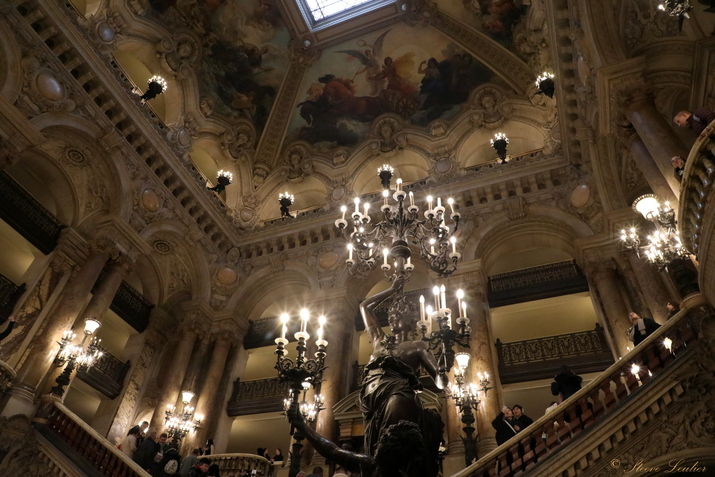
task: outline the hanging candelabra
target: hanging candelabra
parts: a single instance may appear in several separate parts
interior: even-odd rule
[[[458,317],[453,322],[451,309],[447,307],[446,296],[446,287],[442,285],[433,287],[434,303],[434,308],[430,305],[425,305],[425,297],[420,295],[420,320],[418,324],[418,329],[422,335],[422,340],[428,342],[431,350],[440,350],[437,354],[440,368],[447,370],[452,368],[455,358],[454,345],[468,348],[471,331],[469,324],[470,320],[467,316],[467,304],[463,301],[464,293],[461,289],[456,292],[458,303]],[[432,329],[432,321],[436,321],[436,330]]]
[[[665,268],[675,259],[688,257],[689,253],[683,246],[680,239],[675,218],[675,212],[668,202],[661,204],[655,194],[647,194],[637,198],[633,203],[633,209],[642,214],[644,218],[654,224],[655,228],[646,238],[647,244],[643,245],[636,227],[621,230],[620,239],[625,247],[635,251],[639,257],[644,257],[650,262],[658,266],[661,270]]]
[[[103,351],[100,345],[101,340],[95,337],[90,339],[90,337],[101,325],[100,321],[90,318],[85,321],[84,336],[79,345],[73,345],[76,334],[71,330],[64,333],[59,343],[60,348],[54,360],[54,366],[59,367],[65,366],[63,372],[55,379],[56,385],[51,389],[50,394],[58,397],[62,397],[65,391],[64,386],[70,385],[72,372],[76,369],[81,371],[85,371],[92,367],[103,355]],[[90,342],[86,345],[88,338]]]
[[[348,257],[346,261],[352,276],[364,277],[376,267],[378,262],[382,262],[380,266],[390,280],[396,275],[388,273],[394,268],[390,264],[390,257],[394,257],[395,272],[399,269],[410,273],[414,268],[411,259],[411,253],[408,243],[415,245],[420,249],[420,256],[430,269],[442,276],[450,275],[456,268],[456,263],[461,256],[456,250],[456,233],[459,226],[460,214],[455,211],[453,198],[447,200],[451,213],[447,214],[441,198],[436,198],[436,206],[432,196],[427,196],[427,209],[424,213],[424,220],[419,219],[420,208],[416,205],[413,192],[402,191],[402,179],[397,179],[396,189],[391,197],[398,203],[392,206],[389,202],[391,173],[389,169],[382,169],[385,178],[383,184],[389,186],[383,190],[383,204],[381,208],[384,219],[374,225],[369,214],[370,202],[361,203],[359,198],[354,198],[355,210],[351,215],[353,230],[348,232],[348,222],[345,218],[347,210],[346,206],[341,207],[342,217],[334,222],[348,242]],[[448,217],[453,221],[452,229],[446,222]],[[404,203],[409,194],[409,207]]]
[[[390,166],[385,164],[378,168],[378,177],[380,178],[383,189],[390,189],[390,182],[392,177],[394,173],[394,169]]]
[[[507,147],[509,143],[508,137],[504,133],[500,133],[500,132],[495,134],[493,139],[490,140],[490,143],[497,153],[500,159],[502,164],[507,164]]]
[[[325,368],[324,364],[328,342],[324,338],[324,328],[326,321],[325,316],[320,316],[318,320],[319,325],[315,344],[317,348],[313,360],[306,357],[307,343],[310,337],[307,331],[310,315],[309,309],[302,309],[300,313],[300,330],[294,334],[297,344],[297,355],[295,360],[287,357],[287,351],[284,347],[289,343],[286,338],[289,316],[286,312],[280,318],[282,328],[280,337],[275,339],[277,360],[275,367],[278,371],[279,381],[289,383],[289,397],[284,403],[286,411],[292,407],[298,409],[304,417],[315,419],[322,408],[322,398],[318,395],[313,403],[309,405],[304,397],[311,386],[316,387],[322,380],[322,374]],[[289,477],[295,477],[300,470],[300,465],[304,436],[292,426],[290,432],[294,439],[292,447]],[[302,392],[303,401],[299,400]]]
[[[662,11],[667,15],[678,18],[679,22],[679,26],[682,30],[683,21],[690,18],[689,12],[693,9],[693,7],[688,0],[662,0],[658,5],[658,10]]]
[[[175,438],[179,440],[183,439],[187,434],[200,428],[203,420],[203,415],[194,415],[195,408],[189,405],[194,397],[194,393],[190,391],[182,391],[182,411],[177,414],[175,405],[169,405],[165,411],[165,424],[167,428],[167,433],[170,438]]]
[[[147,82],[147,90],[139,97],[144,103],[154,98],[163,93],[167,90],[167,83],[165,79],[157,75],[153,75]]]
[[[295,199],[293,195],[287,192],[283,193],[280,193],[278,197],[279,199],[281,217],[292,217],[290,213],[289,207],[293,204]]]
[[[544,72],[538,76],[536,80],[536,85],[540,93],[545,95],[549,97],[549,98],[553,98],[555,90],[554,74],[549,72]]]
[[[207,189],[215,192],[220,193],[224,191],[226,187],[232,183],[233,176],[230,172],[223,170],[219,170],[217,174],[217,184],[213,187],[207,187]]]

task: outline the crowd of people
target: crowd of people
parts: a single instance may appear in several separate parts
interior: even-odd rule
[[[685,110],[679,112],[673,119],[674,123],[680,127],[693,130],[699,137],[705,129],[715,118],[715,111],[708,108],[699,108],[692,112]],[[671,159],[671,164],[674,170],[675,179],[681,182],[685,168],[686,159],[681,156],[673,156]]]

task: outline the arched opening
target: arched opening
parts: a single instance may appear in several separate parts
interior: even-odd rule
[[[280,217],[280,205],[278,201],[278,194],[286,192],[294,195],[294,200],[293,204],[290,208],[292,215],[296,212],[312,209],[322,206],[326,203],[327,189],[325,183],[315,176],[310,176],[300,183],[298,187],[293,188],[291,183],[287,183],[274,192],[274,195],[267,197],[264,205],[259,216],[264,220],[272,220]]]
[[[388,154],[375,157],[362,166],[356,174],[353,187],[357,195],[362,195],[382,190],[381,183],[377,173],[377,169],[384,164],[390,165],[394,170],[392,182],[394,186],[396,178],[401,178],[404,183],[411,183],[425,178],[429,176],[429,165],[427,159],[414,151],[401,150]]]
[[[495,151],[492,147],[490,141],[497,132],[505,133],[509,139],[507,151],[509,155],[518,155],[544,148],[544,135],[543,130],[527,123],[516,120],[507,123],[495,130],[487,129],[475,129],[473,133],[467,137],[460,147],[457,156],[462,166],[466,168],[497,161],[499,160]]]

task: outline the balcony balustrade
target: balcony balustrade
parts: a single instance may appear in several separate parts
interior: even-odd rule
[[[251,454],[240,454],[217,454],[205,456],[214,464],[218,464],[221,477],[242,477],[245,475],[251,475],[255,469],[257,475],[275,475],[270,472],[272,465],[268,460],[260,456]]]
[[[17,285],[9,279],[1,274],[0,275],[0,324],[6,320],[11,315],[15,305],[25,290],[25,284]]]
[[[76,376],[80,379],[112,399],[118,397],[122,389],[126,375],[131,366],[130,361],[123,362],[102,348],[103,353],[102,357],[90,368],[86,370],[80,370]]]
[[[505,273],[489,277],[487,296],[490,308],[558,296],[589,291],[587,279],[574,261],[564,261]]]
[[[589,331],[559,335],[528,340],[504,343],[497,339],[496,346],[499,362],[499,373],[501,382],[505,384],[531,380],[551,378],[557,374],[561,365],[569,365],[575,373],[584,373],[602,371],[613,363],[614,358],[605,338],[604,331],[600,325],[596,324],[596,329]]]
[[[277,378],[272,378],[241,382],[239,377],[234,383],[232,396],[227,405],[227,414],[232,417],[236,416],[270,412],[278,412],[283,411],[283,403],[288,394],[289,388],[289,383],[282,382]]]

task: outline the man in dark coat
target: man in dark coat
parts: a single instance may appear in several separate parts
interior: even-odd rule
[[[133,459],[140,467],[150,473],[153,469],[156,455],[160,450],[160,446],[157,440],[157,431],[152,431],[149,435],[135,451]]]
[[[555,376],[554,381],[551,385],[551,394],[555,396],[561,395],[561,402],[566,400],[581,388],[582,378],[571,371],[568,366],[562,366],[559,374]]]
[[[492,425],[496,431],[496,439],[498,446],[509,440],[511,437],[515,436],[517,432],[511,424],[510,421],[513,417],[512,411],[506,406],[504,406],[501,411],[492,422]]]
[[[686,110],[681,111],[673,118],[674,122],[680,127],[691,129],[699,136],[704,130],[715,118],[715,111],[708,108],[700,108],[692,112]]]
[[[634,344],[635,347],[658,329],[661,326],[651,318],[642,318],[634,312],[629,313],[629,318],[633,326],[628,331],[628,337]]]
[[[513,418],[511,422],[514,429],[517,433],[521,431],[534,422],[532,419],[523,413],[523,407],[517,404],[512,407]]]

